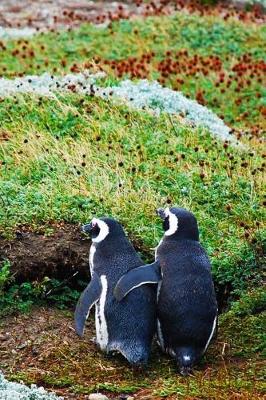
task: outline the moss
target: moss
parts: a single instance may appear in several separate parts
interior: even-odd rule
[[[242,295],[239,301],[233,303],[232,309],[220,317],[220,328],[225,339],[230,347],[230,351],[233,356],[238,356],[246,358],[261,359],[266,355],[265,350],[266,336],[265,332],[266,324],[266,298],[264,288],[258,288]]]
[[[266,292],[264,287],[260,287],[258,288],[253,290],[245,293],[242,295],[240,299],[232,304],[231,309],[232,314],[234,314],[239,317],[255,315],[263,312],[266,308]]]

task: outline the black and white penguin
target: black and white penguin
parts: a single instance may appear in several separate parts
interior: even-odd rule
[[[151,343],[156,327],[156,285],[150,285],[140,286],[119,303],[115,298],[113,292],[116,284],[122,275],[135,268],[144,264],[127,238],[121,225],[114,219],[104,217],[102,218],[93,218],[91,223],[83,226],[83,231],[91,235],[92,241],[89,257],[91,280],[87,287],[81,295],[75,311],[75,328],[78,335],[82,336],[85,328],[85,323],[91,309],[95,304],[96,342],[105,353],[119,352],[127,359],[130,364],[138,366],[147,363],[150,352]],[[154,275],[157,281],[156,271]]]
[[[157,333],[160,345],[163,351],[175,358],[181,374],[186,375],[191,371],[193,366],[199,361],[207,349],[216,329],[217,321],[217,303],[212,279],[210,262],[206,253],[199,242],[199,235],[197,222],[195,216],[184,208],[158,209],[157,214],[162,218],[163,222],[164,235],[156,250],[154,267],[156,268],[160,265],[162,279],[158,286],[157,299],[158,303],[157,318]],[[141,280],[140,273],[135,274],[132,270],[119,281],[114,293],[119,301],[135,286],[140,284]],[[142,283],[149,282],[149,275],[147,272],[143,278]]]

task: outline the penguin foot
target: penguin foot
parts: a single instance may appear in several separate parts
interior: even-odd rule
[[[111,360],[113,358],[114,354],[112,351],[112,353],[110,352],[108,353],[104,353],[104,358],[108,360]]]
[[[146,369],[147,364],[132,364],[131,366],[133,374],[136,375],[143,374],[143,373]]]
[[[192,368],[187,366],[181,366],[183,367],[179,367],[179,373],[183,376],[191,376],[193,375],[192,371]]]

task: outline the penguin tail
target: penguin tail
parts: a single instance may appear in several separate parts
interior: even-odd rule
[[[175,354],[176,354],[176,358],[178,369],[181,375],[186,376],[190,375],[192,373],[193,367],[198,358],[195,350],[189,347],[179,347],[178,349],[177,347]]]
[[[137,369],[141,369],[143,367],[147,365],[148,361],[148,355],[145,353],[133,352],[129,352],[126,357],[128,361],[132,366],[133,367]]]
[[[193,371],[191,366],[184,366],[180,367],[179,365],[179,373],[183,376],[188,376],[192,374],[192,370]]]
[[[148,362],[149,354],[149,349],[144,348],[144,346],[140,345],[136,345],[134,342],[134,345],[130,345],[130,343],[127,347],[126,343],[120,344],[121,343],[114,345],[113,344],[110,348],[112,351],[115,350],[121,353],[132,366],[132,367],[137,369],[140,368],[144,367]]]

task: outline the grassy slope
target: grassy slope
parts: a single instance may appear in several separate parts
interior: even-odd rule
[[[212,139],[207,132],[193,130],[174,119],[175,129],[167,116],[157,118],[148,114],[130,111],[93,98],[81,103],[81,98],[76,95],[68,95],[56,100],[43,99],[40,105],[38,99],[18,97],[16,101],[7,98],[0,105],[0,114],[3,130],[9,134],[9,140],[1,143],[1,156],[5,163],[1,168],[1,229],[3,233],[14,230],[20,224],[38,225],[46,221],[62,220],[77,222],[89,220],[94,215],[109,214],[120,219],[132,236],[143,241],[146,247],[155,247],[161,234],[160,223],[154,212],[155,208],[168,202],[193,209],[198,218],[203,242],[213,260],[216,277],[220,284],[228,280],[233,282],[234,288],[240,289],[247,277],[256,277],[260,263],[254,253],[259,250],[262,237],[262,172],[258,170],[262,161],[258,154],[238,154],[234,148],[224,148],[223,144]],[[250,172],[256,168],[256,175]],[[242,159],[247,163],[244,167]]]
[[[9,235],[21,224],[27,224],[36,229],[45,222],[49,232],[49,222],[59,220],[74,222],[88,221],[93,215],[109,214],[120,219],[132,238],[140,239],[152,258],[153,248],[162,234],[160,224],[154,213],[155,207],[171,203],[190,208],[198,218],[202,241],[212,259],[215,279],[220,286],[228,282],[237,293],[260,280],[262,262],[261,251],[263,240],[263,161],[261,141],[255,137],[250,141],[252,151],[242,152],[231,147],[226,148],[207,133],[183,125],[180,117],[170,119],[166,115],[156,118],[145,112],[137,112],[93,98],[84,99],[76,94],[68,94],[52,100],[23,96],[3,100],[0,104],[0,157],[2,161],[0,169],[0,234]],[[149,76],[158,78],[157,63],[165,58],[165,51],[187,49],[191,55],[196,53],[207,57],[214,53],[220,55],[226,75],[230,73],[236,58],[249,51],[255,61],[262,57],[264,28],[211,18],[199,18],[179,14],[173,18],[152,18],[144,21],[121,22],[113,26],[113,36],[109,30],[85,26],[71,33],[49,34],[35,37],[22,49],[25,43],[7,42],[5,51],[1,52],[0,63],[3,75],[11,76],[13,72],[39,73],[48,70],[68,71],[72,63],[83,64],[96,55],[109,60],[125,59],[130,55],[140,56],[145,52],[154,50],[156,55],[149,68]],[[154,389],[159,396],[184,393],[205,398],[229,398],[229,393],[240,392],[243,399],[251,399],[253,380],[258,378],[255,391],[260,388],[260,378],[257,374],[255,361],[247,361],[241,373],[241,364],[222,367],[216,361],[222,359],[222,346],[234,337],[232,356],[256,359],[260,338],[255,335],[263,329],[261,315],[233,317],[223,316],[221,348],[210,352],[207,358],[213,367],[210,380],[206,380],[206,373],[202,372],[188,383],[176,377],[173,366],[167,359],[158,364],[156,352],[148,378],[137,380],[127,368],[123,376],[119,362],[113,375],[118,387],[110,385],[109,390],[135,390],[155,382]],[[241,107],[252,110],[248,117],[238,121],[239,107],[231,106],[236,99],[235,90],[230,87],[223,93],[217,91],[218,105],[211,105],[217,74],[212,72],[206,78],[201,73],[196,77],[186,78],[182,90],[194,98],[196,86],[205,88],[208,104],[219,114],[223,113],[233,126],[244,127],[257,123],[262,127],[261,98],[255,96],[255,92],[263,93],[257,78],[253,81],[248,96]],[[63,385],[67,375],[76,373],[75,364],[59,352],[52,369],[60,362],[60,370],[53,371],[56,381]],[[85,361],[85,382],[94,382],[88,366],[95,362],[88,355]],[[23,59],[10,53],[19,47],[22,54],[32,48],[35,55]],[[106,84],[115,80],[119,72],[115,68]],[[75,390],[88,391],[83,380]],[[105,366],[112,368],[115,363],[101,359]],[[108,378],[102,373],[101,381],[107,383],[104,388],[108,390]],[[244,331],[239,335],[240,320]],[[139,33],[129,35],[135,27]],[[170,78],[166,83],[175,87]],[[62,60],[66,61],[67,67],[62,67]],[[76,361],[81,362],[79,353]],[[88,352],[85,343],[83,351]]]

